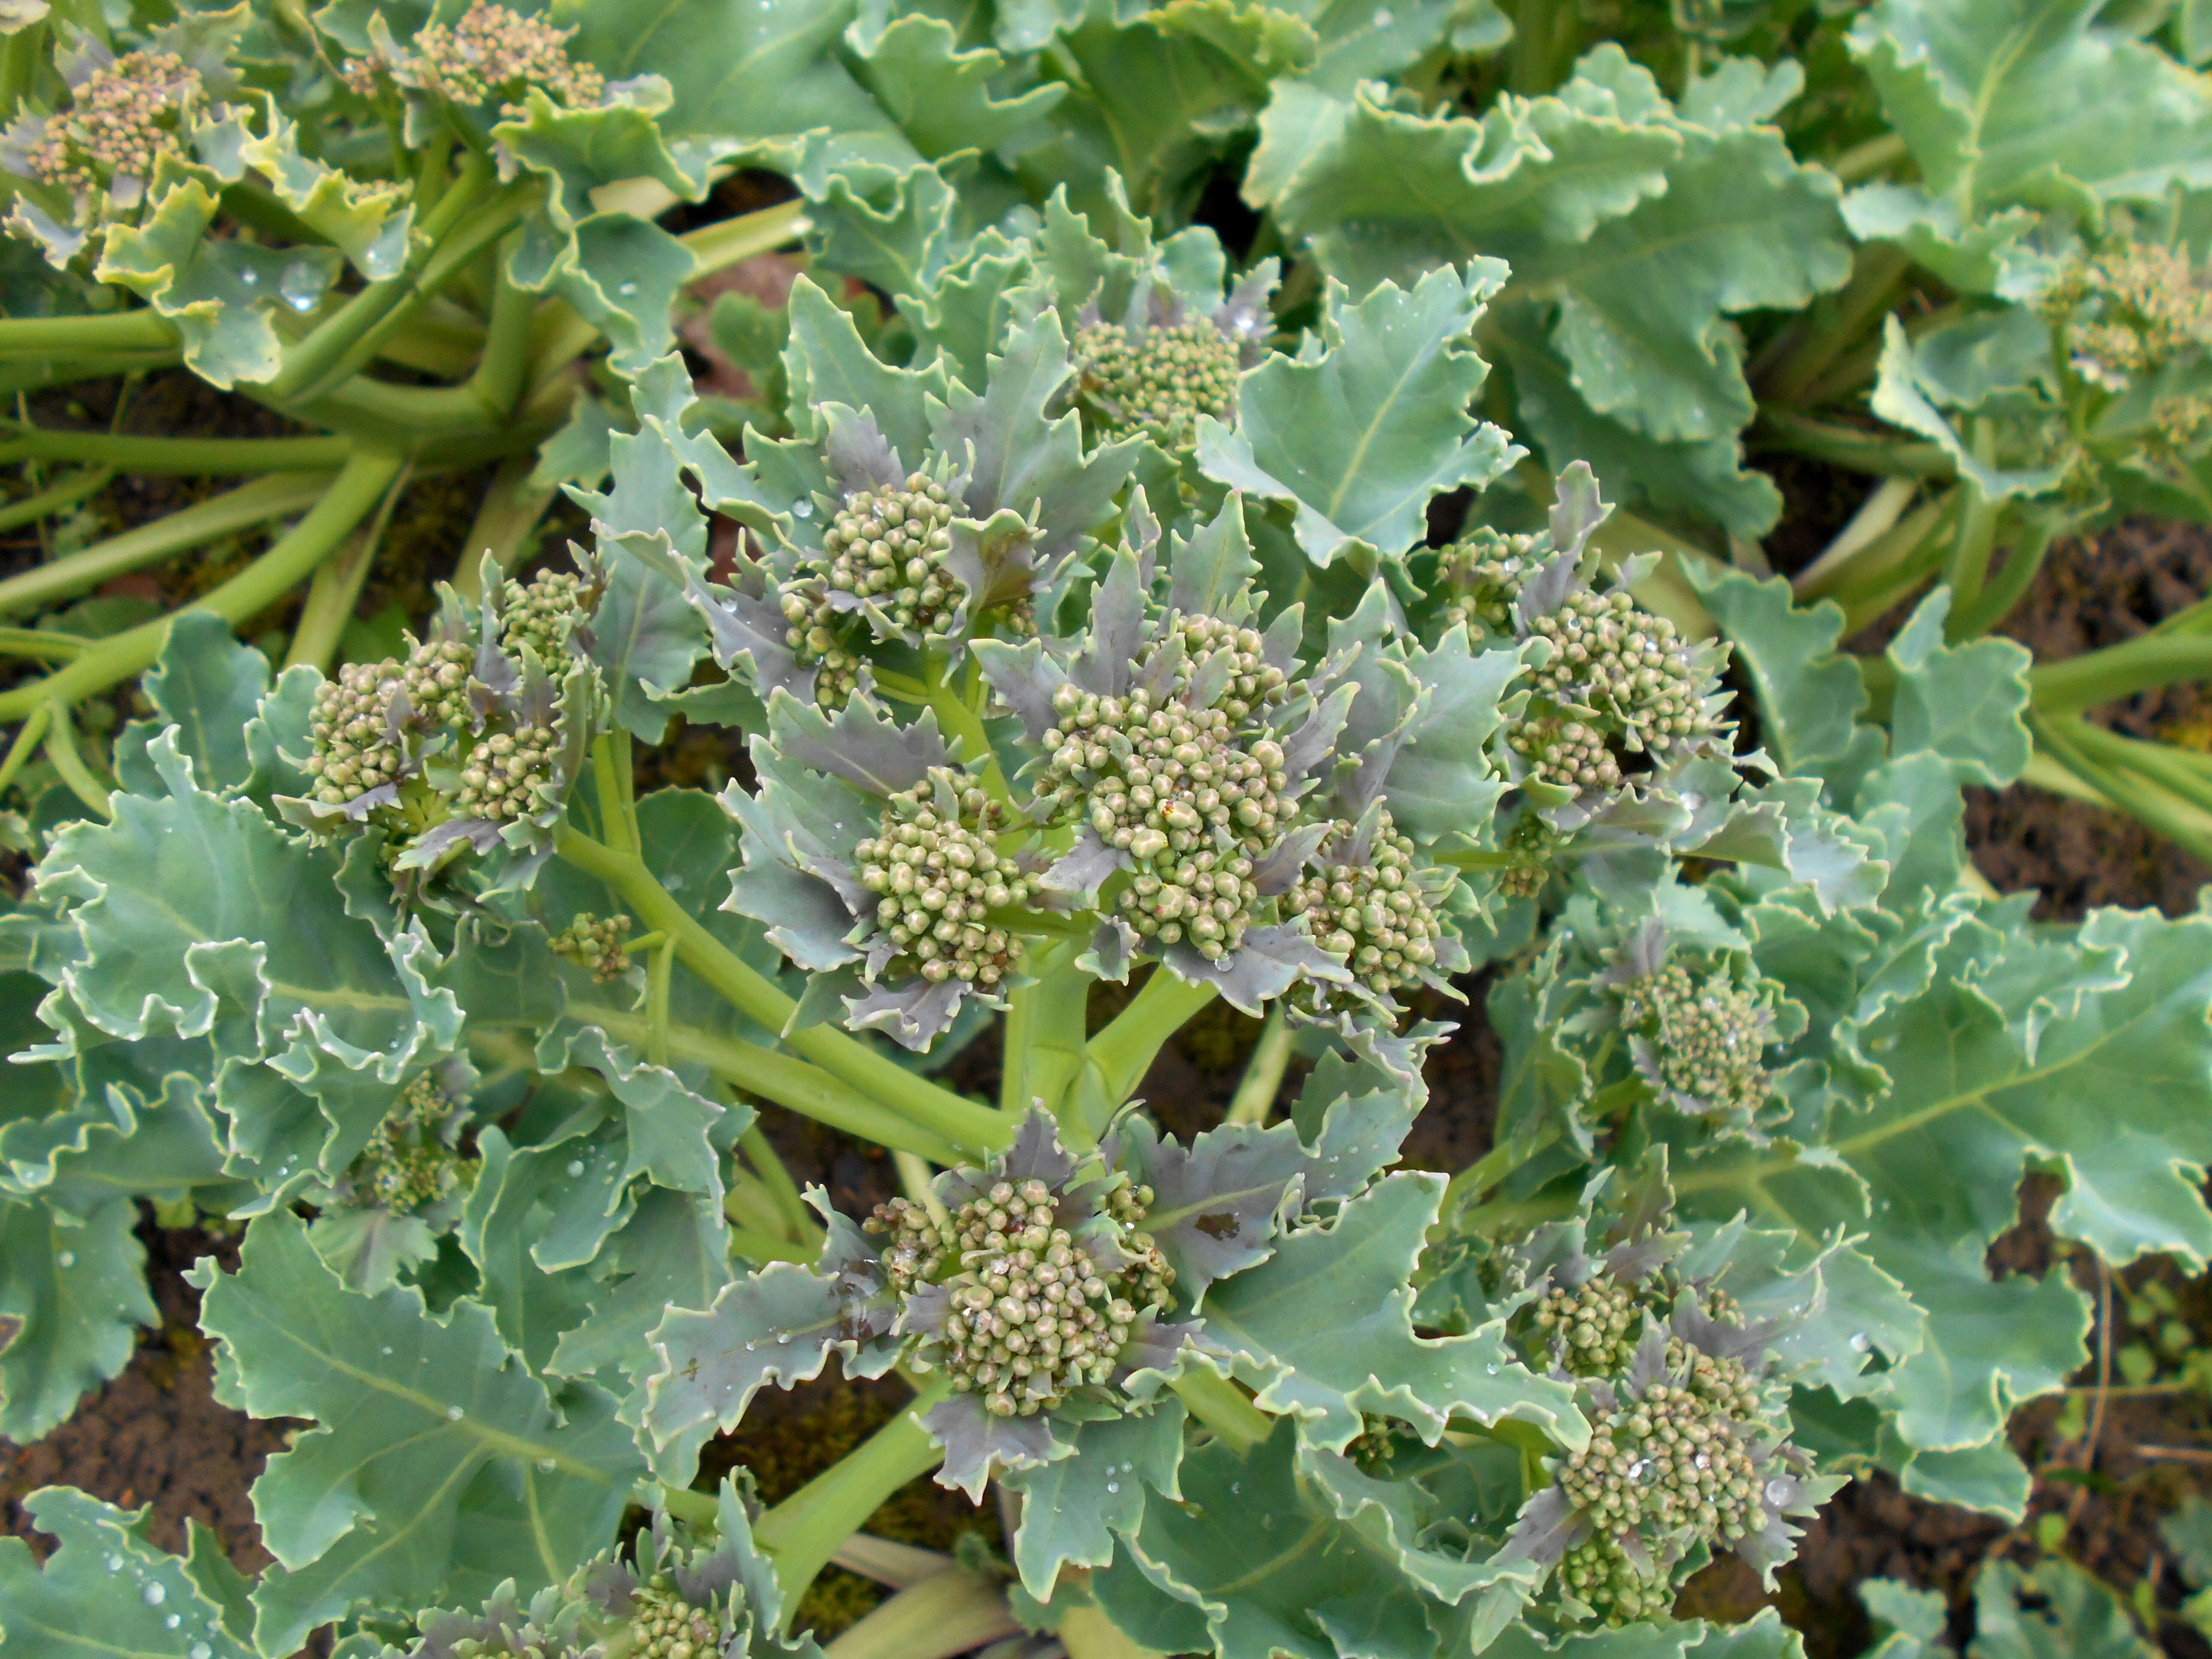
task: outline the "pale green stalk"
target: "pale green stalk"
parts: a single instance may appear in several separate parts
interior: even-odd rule
[[[1218,994],[1211,984],[1189,984],[1162,967],[1156,969],[1128,1005],[1086,1045],[1086,1059],[1109,1105],[1117,1105],[1134,1092],[1154,1059],[1177,1030]]]
[[[1011,1612],[1004,1589],[970,1572],[957,1567],[932,1576],[889,1598],[832,1641],[824,1650],[825,1659],[944,1659],[1020,1632],[1023,1627]]]
[[[1270,1005],[1260,1039],[1249,1058],[1228,1107],[1225,1121],[1232,1124],[1265,1124],[1282,1084],[1295,1045],[1279,1000]]]
[[[345,538],[374,507],[399,470],[401,459],[392,453],[365,449],[356,452],[319,502],[294,528],[239,574],[185,608],[218,616],[234,624],[257,615],[309,574],[343,544]],[[17,720],[49,702],[72,703],[106,690],[151,665],[167,641],[170,619],[165,617],[107,639],[52,676],[0,693],[0,720]]]
[[[784,1599],[783,1627],[788,1629],[800,1596],[842,1542],[897,1489],[939,1464],[942,1454],[920,1419],[951,1393],[950,1380],[940,1376],[932,1380],[899,1414],[843,1460],[762,1516],[753,1527],[755,1542],[770,1554]]]

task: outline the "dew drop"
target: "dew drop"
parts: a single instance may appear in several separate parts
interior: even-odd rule
[[[388,1357],[395,1352],[391,1345],[385,1345],[381,1350],[382,1354]]]
[[[166,1588],[158,1582],[146,1583],[142,1593],[142,1598],[148,1607],[159,1607],[166,1599]]]
[[[1778,1509],[1787,1503],[1794,1494],[1791,1482],[1778,1478],[1768,1482],[1765,1488],[1765,1495],[1768,1503]]]
[[[193,1643],[188,1650],[188,1659],[212,1659],[212,1650],[209,1644],[203,1641]]]
[[[1232,1496],[1241,1494],[1241,1482],[1232,1482],[1231,1488]]]
[[[627,280],[618,285],[617,292],[620,296],[626,298],[634,296],[638,289],[638,285],[635,280]]]
[[[257,286],[259,279],[258,273],[249,267],[240,273],[240,281],[243,286],[251,287]]]
[[[538,1459],[537,1466],[541,1472],[550,1473],[555,1470],[556,1465],[554,1458],[549,1456]]]
[[[1376,29],[1384,29],[1391,27],[1395,21],[1395,15],[1388,8],[1378,8],[1373,15],[1372,22]]]
[[[1642,1483],[1650,1478],[1650,1465],[1649,1460],[1639,1459],[1632,1464],[1626,1473],[1629,1479]]]
[[[794,516],[802,520],[810,518],[813,515],[814,508],[811,501],[802,500],[795,503],[792,510]]]
[[[1866,1332],[1855,1332],[1850,1336],[1849,1344],[1853,1351],[1863,1354],[1868,1352],[1872,1346],[1871,1340]]]
[[[1117,1482],[1109,1480],[1105,1485],[1104,1490],[1109,1494],[1118,1493],[1119,1486]]]
[[[1486,1364],[1486,1373],[1494,1376],[1498,1374],[1501,1369],[1499,1362],[1492,1361]]]
[[[123,1558],[117,1554],[109,1554],[105,1560],[106,1571],[112,1573],[119,1571],[124,1564]]]
[[[291,309],[303,313],[313,310],[319,301],[325,285],[321,271],[310,263],[303,260],[288,264],[280,274],[278,284],[279,293]]]
[[[787,1345],[792,1340],[791,1333],[787,1331],[778,1333],[777,1340],[780,1345]]]
[[[567,1174],[571,1179],[581,1176],[586,1167],[581,1160],[572,1160],[567,1166]]]
[[[446,1415],[449,1421],[460,1421],[464,1415],[464,1408],[458,1405],[453,1405],[447,1408]]]
[[[59,1253],[56,1258],[58,1266],[64,1269],[70,1268],[76,1264],[76,1258],[73,1252],[64,1250]]]
[[[179,1628],[182,1621],[179,1614],[173,1613],[166,1616],[163,1622],[165,1628],[172,1630]]]

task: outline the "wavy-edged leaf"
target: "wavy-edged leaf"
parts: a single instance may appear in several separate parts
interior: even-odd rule
[[[605,1395],[574,1386],[556,1401],[500,1338],[487,1309],[464,1297],[441,1319],[430,1316],[418,1291],[401,1285],[369,1297],[349,1292],[315,1255],[302,1224],[281,1211],[252,1222],[234,1275],[204,1262],[189,1276],[203,1293],[202,1327],[225,1344],[217,1374],[217,1398],[255,1415],[307,1417],[319,1423],[271,1460],[252,1491],[264,1540],[277,1560],[255,1591],[257,1644],[266,1651],[291,1651],[314,1626],[358,1607],[481,1599],[509,1577],[526,1590],[556,1581],[608,1540],[643,1464]]]
[[[1072,1455],[1008,1474],[1005,1484],[1023,1495],[1021,1523],[1012,1540],[1012,1555],[1024,1589],[1040,1601],[1049,1601],[1061,1566],[1103,1567],[1113,1559],[1115,1537],[1133,1531],[1144,1512],[1147,1486],[1172,1500],[1180,1496],[1176,1476],[1182,1459],[1185,1411],[1180,1401],[1168,1395],[1150,1411],[1085,1422],[1076,1428]]]
[[[1495,261],[1475,259],[1467,268],[1431,270],[1406,290],[1387,282],[1356,301],[1340,284],[1329,286],[1321,350],[1297,359],[1275,355],[1246,375],[1240,386],[1234,426],[1202,416],[1199,427],[1200,465],[1214,480],[1252,495],[1292,503],[1297,540],[1315,563],[1325,566],[1360,545],[1388,557],[1402,555],[1426,536],[1426,502],[1437,493],[1492,482],[1517,456],[1504,433],[1465,412],[1489,372],[1468,337],[1506,273]]]
[[[1414,1335],[1410,1278],[1443,1194],[1442,1177],[1410,1172],[1390,1176],[1344,1204],[1332,1223],[1284,1238],[1268,1262],[1215,1285],[1206,1308],[1205,1340],[1253,1388],[1262,1408],[1297,1417],[1302,1440],[1339,1452],[1362,1431],[1362,1413],[1395,1418],[1432,1443],[1455,1413],[1490,1423],[1512,1419],[1534,1423],[1571,1446],[1587,1436],[1567,1384],[1532,1376],[1513,1361],[1498,1326],[1462,1336],[1426,1339]]]
[[[0,1538],[0,1637],[13,1651],[56,1659],[253,1659],[243,1581],[224,1557],[216,1535],[195,1519],[189,1522],[190,1554],[183,1559],[152,1546],[146,1535],[149,1506],[125,1511],[70,1487],[49,1486],[29,1494],[23,1503],[33,1526],[57,1541],[43,1568],[33,1565],[28,1547],[21,1538]]]
[[[81,1396],[122,1371],[135,1347],[137,1327],[157,1324],[160,1315],[144,1284],[144,1250],[135,1236],[137,1208],[130,1196],[118,1196],[80,1220],[65,1218],[40,1200],[0,1200],[0,1313],[19,1322],[0,1353],[0,1434],[21,1444],[37,1440],[72,1413]],[[5,1626],[4,1601],[0,1601],[0,1627]]]

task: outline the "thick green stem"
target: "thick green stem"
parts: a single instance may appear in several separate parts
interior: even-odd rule
[[[31,757],[37,752],[52,721],[52,705],[42,705],[23,723],[0,763],[0,795],[3,793],[15,781]]]
[[[535,297],[513,283],[506,269],[522,233],[510,231],[495,257],[489,324],[481,359],[467,386],[488,412],[501,414],[510,412],[522,394],[529,366],[529,348]]]
[[[1080,1141],[1088,1145],[1089,1135],[1078,1121],[1071,1126],[1061,1109],[1070,1085],[1085,1065],[1087,996],[1092,978],[1073,965],[1075,942],[1064,940],[1045,947],[1033,968],[1036,981],[1014,993],[1005,1034],[1000,1102],[1001,1110],[1018,1119],[1040,1103],[1062,1118],[1063,1126]]]
[[[2087,755],[2076,740],[2087,727],[2081,721],[2055,720],[2031,709],[2029,722],[2038,746],[2038,761],[2048,755],[2103,803],[2130,814],[2197,858],[2212,862],[2212,814],[2177,799],[2150,781],[2113,769]],[[2033,764],[2025,780],[2053,787],[2057,780],[2037,779]]]
[[[780,1221],[788,1235],[795,1240],[818,1242],[822,1229],[805,1203],[799,1189],[757,1121],[743,1132],[738,1143],[745,1161],[770,1194]]]
[[[94,431],[62,431],[0,422],[0,465],[23,460],[81,462],[109,466],[127,472],[175,476],[251,475],[334,469],[343,465],[355,446],[343,436],[271,438],[191,438],[138,436]]]
[[[383,534],[407,479],[404,469],[387,490],[373,523],[356,532],[343,552],[316,570],[287,655],[285,665],[310,665],[326,675],[335,661],[343,635],[352,617],[368,573],[381,546]]]
[[[1972,605],[1979,599],[1995,545],[1999,514],[1998,505],[1987,499],[1975,483],[1966,479],[1960,486],[1962,507],[1953,543],[1946,559],[1945,579],[1952,589],[1956,624],[1956,607]],[[1988,433],[1988,422],[1978,422],[1983,434]]]
[[[1954,639],[1978,637],[1996,627],[2015,609],[2040,569],[2057,534],[2057,525],[2050,519],[2032,520],[2008,552],[2003,565],[1972,605],[1963,607],[1953,617]]]
[[[112,817],[109,790],[94,776],[78,746],[74,726],[66,707],[54,705],[46,744],[46,756],[64,783],[96,815],[104,820]]]
[[[504,461],[487,486],[473,520],[462,540],[451,580],[458,593],[469,601],[481,598],[479,586],[483,556],[489,552],[501,571],[512,571],[520,562],[542,519],[558,493],[556,488],[532,483],[537,461],[536,453],[525,453]]]
[[[962,1147],[916,1124],[802,1060],[737,1039],[720,1037],[672,1020],[665,1036],[672,1060],[703,1065],[730,1086],[845,1133],[894,1149],[908,1150],[944,1164],[965,1162]],[[600,1028],[614,1039],[642,1051],[652,1038],[647,1018],[628,1010],[574,1004],[569,1011],[576,1019]]]
[[[847,1457],[762,1516],[753,1528],[755,1542],[770,1554],[783,1598],[783,1627],[788,1628],[801,1595],[839,1546],[899,1488],[939,1464],[943,1455],[920,1419],[950,1393],[950,1380],[939,1376],[918,1394],[909,1406]]]
[[[1841,184],[1850,185],[1861,183],[1887,171],[1905,158],[1908,153],[1903,137],[1891,131],[1872,137],[1840,154],[1828,167]]]
[[[1086,1045],[1089,1063],[1096,1070],[1109,1104],[1118,1105],[1136,1090],[1158,1053],[1181,1027],[1218,994],[1212,985],[1185,982],[1163,967],[1155,969],[1134,999]]]
[[[0,509],[0,531],[12,530],[65,509],[104,488],[113,476],[113,467],[102,465],[91,467]]]
[[[307,576],[338,548],[363,517],[374,509],[403,464],[396,453],[364,449],[355,453],[312,511],[245,570],[185,608],[220,616],[233,625],[255,616]],[[157,659],[169,633],[166,617],[110,638],[51,677],[0,693],[0,721],[20,720],[47,702],[73,703],[142,672]]]
[[[2054,714],[2067,714],[2172,683],[2212,677],[2212,638],[2195,634],[2152,634],[2060,661],[2038,665],[2028,676],[2035,707]]]
[[[999,1114],[919,1076],[833,1028],[819,1025],[790,1030],[797,1005],[728,949],[668,895],[640,858],[615,851],[563,824],[557,833],[556,850],[563,860],[607,884],[647,927],[672,934],[684,964],[738,1010],[779,1036],[785,1046],[896,1114],[969,1153],[994,1152],[1011,1142],[1012,1127]],[[957,1155],[936,1160],[951,1164],[966,1161]]]
[[[1293,1036],[1285,1018],[1280,1000],[1270,1005],[1259,1042],[1251,1054],[1228,1107],[1225,1120],[1232,1124],[1265,1124],[1280,1088],[1294,1048]]]
[[[838,1636],[823,1651],[826,1659],[945,1659],[1021,1632],[1023,1627],[1012,1613],[1004,1589],[972,1572],[957,1568],[933,1575],[890,1597]]]
[[[1218,1376],[1202,1364],[1192,1363],[1170,1384],[1194,1417],[1241,1455],[1268,1438],[1276,1420],[1259,1409],[1233,1382]]]
[[[0,581],[0,617],[38,610],[88,592],[111,579],[204,545],[221,538],[309,507],[330,489],[333,474],[283,474],[263,479],[171,514],[120,535]]]
[[[818,1255],[818,1249],[806,1248],[793,1242],[746,1225],[732,1216],[728,1228],[731,1248],[756,1266],[775,1261],[785,1261],[803,1265],[812,1265]],[[730,1205],[726,1198],[725,1208],[726,1215]]]
[[[0,357],[45,356],[72,357],[102,352],[172,349],[179,340],[174,326],[151,308],[136,308],[115,313],[51,318],[0,318]]]
[[[1763,410],[1751,434],[1753,447],[1783,450],[1852,471],[1875,476],[1948,477],[1955,472],[1955,464],[1947,451],[1932,442],[1893,439],[1853,428],[1818,421],[1781,410]]]
[[[1763,355],[1766,360],[1754,366],[1751,377],[1759,390],[1761,404],[1796,404],[1878,318],[1887,313],[1911,265],[1907,256],[1893,244],[1869,242],[1856,251],[1852,277],[1842,291],[1817,301],[1808,314],[1778,337],[1779,350]]]
[[[93,647],[95,641],[87,637],[36,629],[0,627],[0,655],[51,661],[70,661]]]

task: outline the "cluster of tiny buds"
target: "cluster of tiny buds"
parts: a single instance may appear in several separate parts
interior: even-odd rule
[[[433,727],[458,727],[470,723],[472,718],[469,693],[474,654],[468,645],[458,640],[435,640],[412,645],[399,678],[415,720]]]
[[[133,50],[94,72],[73,90],[69,110],[47,120],[46,134],[31,147],[28,161],[35,177],[81,195],[97,193],[112,179],[149,179],[160,154],[179,152],[181,143],[168,118],[199,94],[203,78],[174,53]]]
[[[459,787],[453,795],[454,808],[461,817],[506,823],[536,812],[543,793],[551,782],[556,746],[554,732],[544,726],[522,726],[513,732],[494,732],[475,740],[459,770]]]
[[[1607,1376],[1626,1370],[1642,1334],[1644,1312],[1636,1287],[1601,1272],[1573,1289],[1553,1284],[1535,1308],[1528,1322],[1545,1354],[1575,1376]]]
[[[624,944],[633,923],[627,915],[601,918],[587,911],[578,915],[567,927],[551,935],[547,942],[551,951],[588,969],[596,981],[605,982],[620,978],[631,967]]]
[[[630,1602],[628,1654],[634,1659],[720,1659],[722,1647],[712,1614],[685,1601],[668,1580],[660,1577],[634,1593]]]
[[[317,691],[309,729],[313,748],[303,768],[315,780],[312,799],[325,805],[339,806],[399,777],[404,757],[389,720],[391,696],[401,682],[398,665],[388,660],[378,664],[343,664],[335,678],[325,680]]]
[[[1508,861],[1496,872],[1498,890],[1509,898],[1533,898],[1540,893],[1550,878],[1552,852],[1557,836],[1535,812],[1524,813],[1505,839],[1503,849]]]
[[[1101,841],[1131,855],[1137,872],[1119,901],[1127,920],[1145,937],[1164,945],[1186,939],[1211,960],[1235,950],[1259,896],[1251,884],[1254,859],[1289,821],[1284,750],[1272,737],[1245,738],[1227,703],[1198,709],[1172,696],[1159,703],[1140,687],[1124,699],[1083,692],[1070,684],[1054,696],[1059,724],[1043,735],[1048,760],[1037,793],[1062,805],[1078,805]],[[1249,675],[1255,699],[1266,696],[1281,683],[1277,670]],[[1235,704],[1248,714],[1255,703],[1239,696]]]
[[[475,106],[489,102],[495,94],[518,94],[526,88],[537,88],[566,107],[578,109],[599,105],[606,93],[604,76],[592,65],[571,59],[566,46],[576,31],[486,0],[475,0],[456,25],[427,24],[414,36],[411,56],[404,67],[409,81],[455,105]],[[352,91],[374,96],[380,65],[371,59],[356,59],[345,64],[342,76]],[[519,106],[508,102],[502,112],[519,115]]]
[[[1349,969],[1377,996],[1385,998],[1420,980],[1421,971],[1435,963],[1442,925],[1420,881],[1412,838],[1398,835],[1386,810],[1364,865],[1332,864],[1308,874],[1284,899],[1286,914],[1308,916],[1311,938],[1321,948],[1344,957]],[[1352,825],[1339,824],[1336,840],[1340,849],[1352,836]]]
[[[874,602],[901,629],[937,630],[957,607],[965,592],[964,585],[944,567],[951,549],[950,526],[955,514],[946,484],[926,472],[916,472],[898,487],[858,491],[848,498],[824,531],[823,579],[831,589]],[[796,649],[803,643],[818,654],[825,647],[811,636],[827,605],[811,604],[802,593],[787,591],[783,602],[786,618],[793,624],[787,641]]]
[[[853,858],[863,887],[878,896],[877,926],[924,978],[935,984],[955,978],[989,991],[1011,971],[1022,949],[1020,940],[990,919],[990,912],[1023,908],[1030,899],[1030,886],[1011,855],[1000,853],[993,840],[1003,827],[1004,810],[982,790],[939,769],[912,788],[888,798],[878,835],[857,843]],[[944,811],[947,794],[958,816]]]
[[[1715,718],[1705,708],[1701,672],[1672,623],[1642,611],[1624,589],[1601,594],[1586,589],[1571,595],[1558,611],[1533,621],[1529,630],[1552,645],[1551,660],[1533,672],[1530,711],[1508,740],[1551,781],[1577,787],[1612,787],[1613,782],[1583,782],[1584,776],[1619,779],[1618,760],[1608,775],[1599,759],[1617,740],[1627,748],[1662,753],[1681,741],[1717,730]],[[1603,724],[1561,719],[1545,711],[1560,704],[1588,710]]]
[[[1439,559],[1439,584],[1447,592],[1443,611],[1445,626],[1466,622],[1492,635],[1511,635],[1513,607],[1522,586],[1543,562],[1534,550],[1537,537],[1523,534],[1505,534],[1486,526],[1477,526],[1444,550]]]
[[[1757,992],[1736,983],[1724,967],[1716,967],[1699,981],[1681,962],[1670,962],[1620,988],[1620,1018],[1623,1027],[1646,1038],[1658,1086],[1717,1114],[1750,1115],[1767,1103],[1772,1083],[1761,1057],[1770,1037],[1771,1014]]]
[[[1738,1540],[1761,1527],[1755,1468],[1736,1413],[1692,1389],[1661,1380],[1611,1410],[1595,1413],[1589,1445],[1565,1458],[1558,1478],[1565,1498],[1603,1530],[1653,1526],[1661,1534],[1690,1528],[1709,1539]]]
[[[2109,391],[2120,391],[2185,353],[2212,344],[2212,285],[2181,250],[2154,243],[2125,243],[2071,264],[2047,289],[2039,303],[2044,313],[2060,324],[2070,361],[2077,374]]]
[[[357,1200],[398,1214],[413,1214],[446,1196],[459,1184],[460,1159],[441,1138],[441,1132],[458,1105],[428,1073],[413,1079],[349,1172],[349,1184]]]
[[[503,589],[502,633],[517,648],[526,642],[552,678],[562,678],[571,661],[570,637],[586,613],[591,599],[590,584],[578,572],[546,569],[535,574],[526,585],[509,579]]]
[[[1664,1573],[1647,1577],[1629,1555],[1618,1535],[1599,1530],[1568,1549],[1558,1568],[1561,1587],[1594,1611],[1603,1623],[1616,1626],[1666,1613],[1673,1597]]]
[[[921,1206],[900,1199],[878,1207],[865,1231],[888,1238],[883,1258],[892,1285],[904,1293],[934,1280],[948,1286],[951,1306],[939,1344],[944,1365],[956,1390],[976,1393],[993,1416],[1028,1416],[1056,1407],[1073,1389],[1105,1384],[1144,1310],[1164,1305],[1174,1275],[1152,1237],[1137,1228],[1154,1197],[1149,1188],[1116,1188],[1107,1201],[1107,1214],[1118,1224],[1116,1243],[1134,1262],[1117,1269],[1103,1261],[1058,1221],[1060,1202],[1045,1182],[1033,1178],[1018,1184],[1003,1179],[950,1214],[942,1226]],[[953,1263],[957,1268],[949,1278],[935,1279]]]
[[[1120,324],[1097,323],[1079,328],[1072,349],[1084,391],[1098,402],[1118,429],[1147,434],[1170,447],[1190,445],[1199,415],[1222,416],[1234,402],[1240,365],[1237,344],[1206,320],[1152,326],[1133,336]]]

